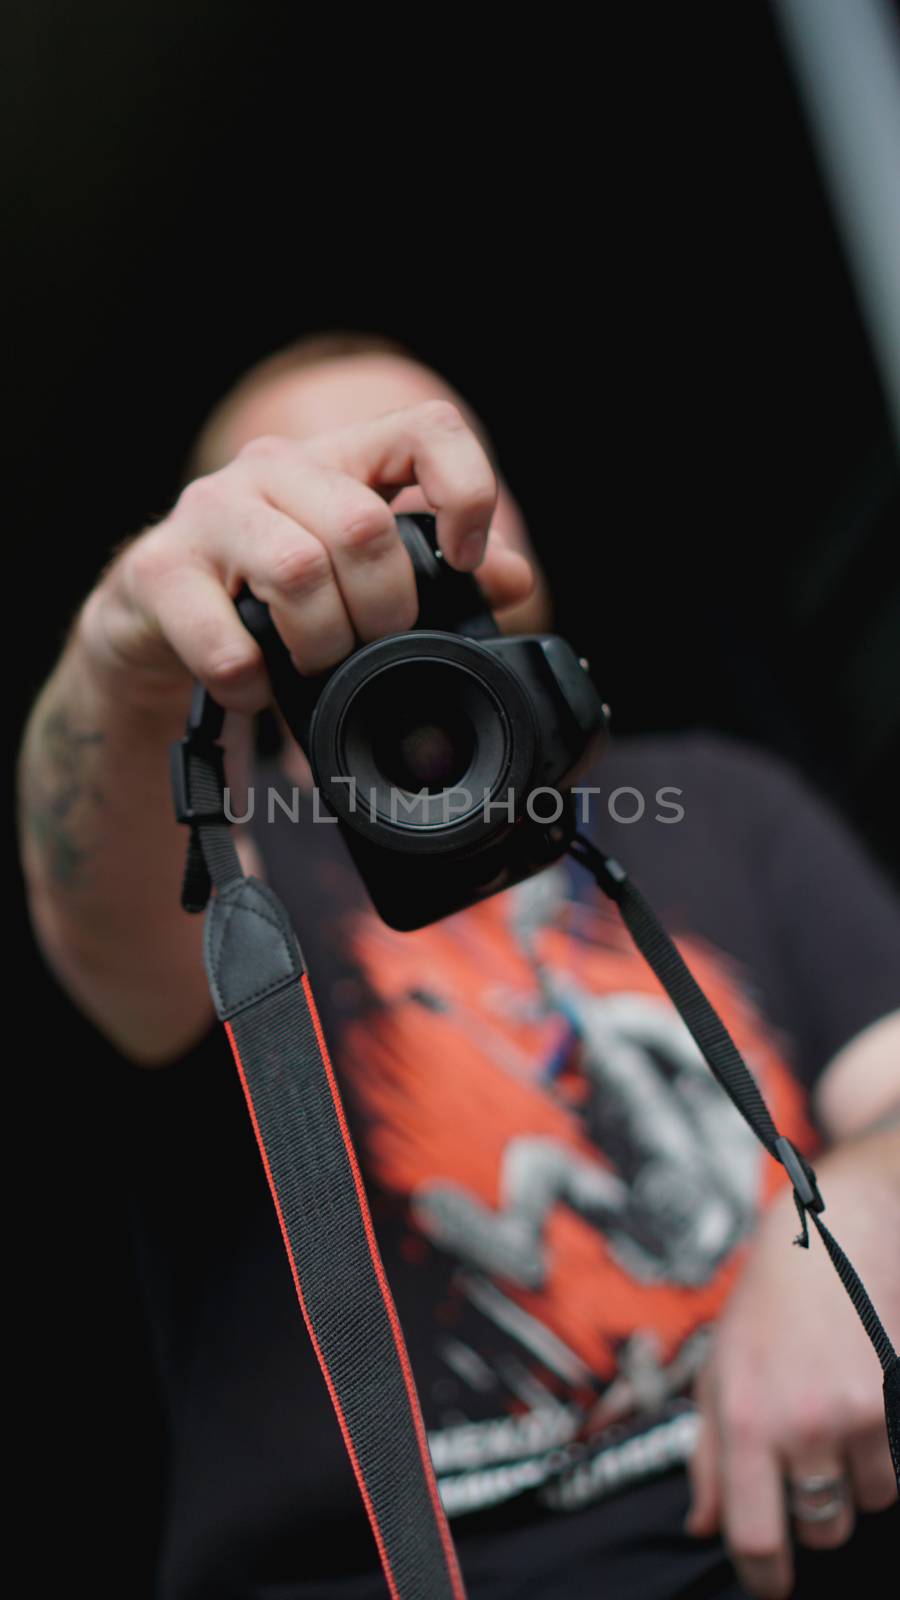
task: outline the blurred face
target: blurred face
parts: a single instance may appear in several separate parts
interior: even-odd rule
[[[465,402],[439,375],[411,360],[385,353],[369,353],[332,359],[295,373],[286,373],[262,383],[243,398],[228,420],[221,454],[230,460],[245,443],[266,433],[302,439],[439,397],[455,402],[480,438],[485,438],[480,422]],[[545,630],[550,624],[550,606],[545,581],[537,565],[522,512],[506,483],[498,473],[498,500],[491,530],[528,557],[536,574],[535,588],[526,601],[505,611],[500,619],[504,632],[532,632]],[[403,489],[390,504],[396,512],[431,509],[419,487]]]

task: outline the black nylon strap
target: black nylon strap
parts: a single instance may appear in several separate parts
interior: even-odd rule
[[[661,981],[716,1078],[767,1150],[774,1156],[778,1131],[757,1085],[725,1027],[654,914],[619,863],[603,855],[589,840],[578,834],[570,847],[572,855],[589,870],[605,894],[615,901],[638,949]]]
[[[635,944],[659,980],[697,1044],[709,1068],[769,1154],[784,1166],[791,1181],[802,1232],[794,1242],[806,1248],[809,1241],[807,1218],[811,1217],[842,1283],[875,1350],[884,1373],[885,1414],[894,1468],[900,1490],[900,1382],[897,1353],[859,1276],[834,1236],[821,1220],[824,1205],[811,1164],[778,1130],[757,1084],[725,1026],[689,970],[681,954],[619,862],[605,854],[580,833],[570,845],[570,854],[590,871],[601,890],[616,903]]]
[[[210,984],[217,991],[266,1171],[305,1324],[319,1361],[373,1530],[390,1592],[405,1600],[440,1600],[463,1593],[427,1450],[424,1426],[398,1321],[382,1267],[357,1166],[308,987],[291,975],[279,979],[280,961],[260,961],[258,921],[263,914],[246,896],[266,887],[244,878],[216,897],[207,914]],[[230,948],[232,964],[243,983],[247,958],[255,963],[253,998],[245,1001],[239,986],[236,1013],[229,1018],[221,962]],[[268,890],[269,909],[286,914]],[[229,920],[221,942],[218,931],[221,917]],[[298,1448],[302,1448],[302,1419],[298,1419]],[[243,907],[235,914],[235,889]]]
[[[895,1356],[885,1369],[884,1382],[884,1399],[889,1441],[894,1469],[900,1486],[900,1358]]]
[[[430,1460],[423,1419],[399,1322],[379,1254],[363,1185],[299,946],[284,907],[268,886],[244,876],[224,814],[221,751],[205,734],[191,728],[177,753],[179,812],[192,828],[184,892],[190,909],[201,909],[214,885],[203,934],[206,970],[217,1014],[225,1024],[270,1188],[302,1315],[327,1385],[376,1542],[388,1590],[394,1600],[465,1600],[463,1583]],[[298,1449],[303,1448],[302,1418],[298,1418]]]

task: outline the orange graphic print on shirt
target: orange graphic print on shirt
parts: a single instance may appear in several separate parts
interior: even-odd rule
[[[570,1384],[611,1385],[629,1348],[637,1376],[624,1389],[633,1401],[649,1346],[653,1373],[674,1370],[692,1335],[715,1319],[738,1272],[755,1217],[785,1180],[711,1076],[686,1029],[613,913],[571,898],[565,868],[558,868],[418,933],[395,933],[371,913],[356,913],[350,930],[354,955],[374,1002],[343,1034],[341,1073],[363,1117],[365,1166],[382,1189],[407,1201],[411,1225],[454,1261],[466,1294]],[[782,1131],[807,1150],[813,1144],[801,1090],[728,960],[696,940],[678,938],[682,954],[747,1059]]]

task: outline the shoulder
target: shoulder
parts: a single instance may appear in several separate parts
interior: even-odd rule
[[[605,758],[594,767],[595,780],[607,786],[632,782],[637,786],[682,788],[696,805],[727,807],[731,815],[743,811],[751,818],[772,820],[790,808],[821,804],[810,781],[793,764],[752,742],[710,731],[701,730],[670,734],[630,736],[614,742]]]
[[[702,773],[725,781],[758,776],[764,780],[768,776],[791,773],[795,770],[790,764],[761,746],[743,739],[711,730],[699,729],[673,733],[629,735],[612,741],[608,759],[651,766],[671,764],[681,770]]]
[[[867,875],[880,871],[850,819],[799,765],[749,741],[703,730],[654,736],[630,737],[615,741],[583,782],[596,784],[600,811],[610,810],[610,796],[627,791],[612,801],[613,815],[639,810],[654,819],[677,820],[683,824],[673,831],[683,845],[693,838],[699,848],[711,854],[716,843],[742,854],[755,875],[767,861],[793,877],[804,861],[808,869],[829,859]],[[637,791],[640,802],[626,792]]]

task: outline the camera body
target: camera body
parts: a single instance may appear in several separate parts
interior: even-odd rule
[[[336,818],[377,911],[390,926],[404,931],[424,926],[526,878],[563,855],[574,832],[574,806],[567,787],[588,750],[607,735],[606,712],[584,666],[564,640],[552,635],[502,636],[474,578],[446,566],[437,543],[434,516],[416,513],[396,517],[398,531],[412,559],[420,600],[415,629],[364,645],[328,672],[311,678],[297,672],[264,604],[245,590],[237,601],[242,620],[260,644],[278,708],[308,758],[321,803]]]

